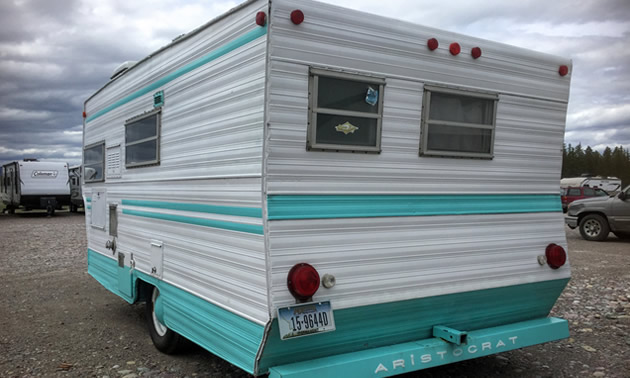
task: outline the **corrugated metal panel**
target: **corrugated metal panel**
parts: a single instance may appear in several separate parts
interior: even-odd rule
[[[308,1],[277,1],[273,3],[270,36],[271,59],[268,136],[266,169],[268,194],[293,194],[297,193],[330,194],[361,193],[365,194],[442,193],[557,193],[568,95],[569,79],[560,77],[557,72],[558,64],[569,64],[568,60],[526,50],[366,14]],[[382,153],[377,155],[306,151],[306,129],[308,113],[308,66],[328,67],[386,77],[382,134]],[[438,83],[494,92],[500,95],[497,116],[493,161],[483,160],[419,157],[421,109],[424,83]],[[473,60],[466,52],[455,58],[449,54],[447,41],[459,41],[466,48],[479,45],[485,51],[481,59]],[[298,7],[306,13],[306,21],[297,27],[289,22],[289,12]],[[426,47],[426,39],[436,37],[443,43],[438,51],[430,52]]]
[[[84,145],[105,139],[106,147],[121,145],[122,163],[120,178],[107,178],[106,182],[87,185],[85,195],[89,197],[93,188],[106,188],[109,203],[117,203],[119,220],[117,245],[120,252],[134,255],[137,269],[149,275],[152,267],[150,258],[151,240],[163,242],[163,280],[259,324],[264,324],[268,318],[264,243],[262,217],[243,216],[241,212],[211,212],[213,208],[253,208],[262,213],[261,185],[266,49],[266,30],[254,23],[256,11],[267,9],[267,1],[257,1],[247,5],[185,40],[161,51],[108,85],[86,102],[87,121],[84,136]],[[125,168],[124,124],[126,120],[153,109],[153,92],[125,101],[120,100],[138,93],[167,75],[174,78],[155,91],[164,90],[160,143],[160,163],[156,166]],[[108,237],[106,232],[92,228],[89,223],[91,209],[86,210],[89,249],[112,255],[104,247]],[[148,206],[152,203],[181,203],[204,206],[205,212],[193,211],[188,207]],[[180,75],[172,75],[186,65],[202,60],[206,63]],[[123,203],[124,200],[141,200],[146,202]]]
[[[272,296],[276,306],[289,305],[295,301],[286,288],[286,279],[289,269],[296,263],[309,262],[322,274],[334,274],[338,283],[331,289],[320,288],[313,300],[331,300],[335,308],[342,308],[497,287],[569,277],[568,265],[556,271],[538,264],[537,256],[543,254],[547,245],[554,242],[567,248],[561,212],[530,214],[442,216],[276,221],[269,221],[270,248],[272,261]]]

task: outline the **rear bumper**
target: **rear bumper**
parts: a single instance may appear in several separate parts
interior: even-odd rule
[[[386,377],[489,355],[551,341],[563,339],[569,336],[568,324],[566,320],[552,317],[538,319],[472,331],[468,333],[466,344],[458,345],[450,343],[438,338],[432,338],[327,357],[274,367],[269,370],[269,378],[292,377],[306,378],[310,377],[341,376],[345,378],[360,377]]]

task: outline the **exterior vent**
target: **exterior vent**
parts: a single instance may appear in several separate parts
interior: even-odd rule
[[[126,61],[117,67],[113,72],[110,78],[110,79],[114,80],[113,79],[119,76],[137,63],[137,61]]]
[[[154,101],[154,108],[160,107],[164,105],[164,91],[158,91],[160,92],[156,92],[153,97]]]

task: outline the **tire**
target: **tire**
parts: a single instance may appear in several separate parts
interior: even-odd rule
[[[154,304],[159,295],[159,290],[155,287],[150,287],[150,294],[147,298],[145,310],[145,314],[150,335],[154,345],[160,351],[166,354],[175,354],[184,348],[186,339],[175,332],[169,329],[158,320],[154,311]]]
[[[55,208],[53,206],[49,205],[48,205],[46,209],[47,211],[47,216],[49,217],[53,216],[55,212]]]
[[[606,219],[600,215],[596,214],[588,214],[580,221],[579,228],[580,233],[583,238],[590,241],[602,241],[606,239],[610,231],[609,226]]]
[[[71,204],[70,207],[70,212],[75,213],[77,212],[77,206],[73,204]]]
[[[613,232],[615,236],[616,236],[620,239],[625,240],[630,240],[630,232]]]

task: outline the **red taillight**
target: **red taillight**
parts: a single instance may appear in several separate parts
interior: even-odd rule
[[[265,12],[259,11],[261,12],[257,12],[256,17],[256,24],[260,26],[265,26],[266,24],[266,16]]]
[[[320,278],[316,269],[311,265],[304,263],[299,263],[292,267],[288,274],[287,281],[287,285],[290,292],[296,299],[303,300],[311,298],[317,291],[320,285]]]
[[[552,269],[557,269],[563,266],[566,262],[567,256],[564,248],[558,245],[552,243],[547,246],[545,252],[547,263]]]
[[[432,51],[438,48],[439,44],[438,40],[435,38],[431,38],[429,40],[428,38],[427,44],[428,48]]]
[[[461,48],[459,44],[455,42],[450,44],[449,49],[450,53],[455,56],[459,54],[461,52]]]
[[[569,70],[568,66],[564,65],[561,65],[558,71],[559,75],[564,76],[566,76],[568,74]]]
[[[304,20],[304,13],[300,10],[295,10],[291,12],[290,17],[291,21],[296,25],[297,25],[301,24]]]
[[[482,54],[482,50],[478,47],[475,47],[471,49],[471,56],[475,59],[480,58]]]

